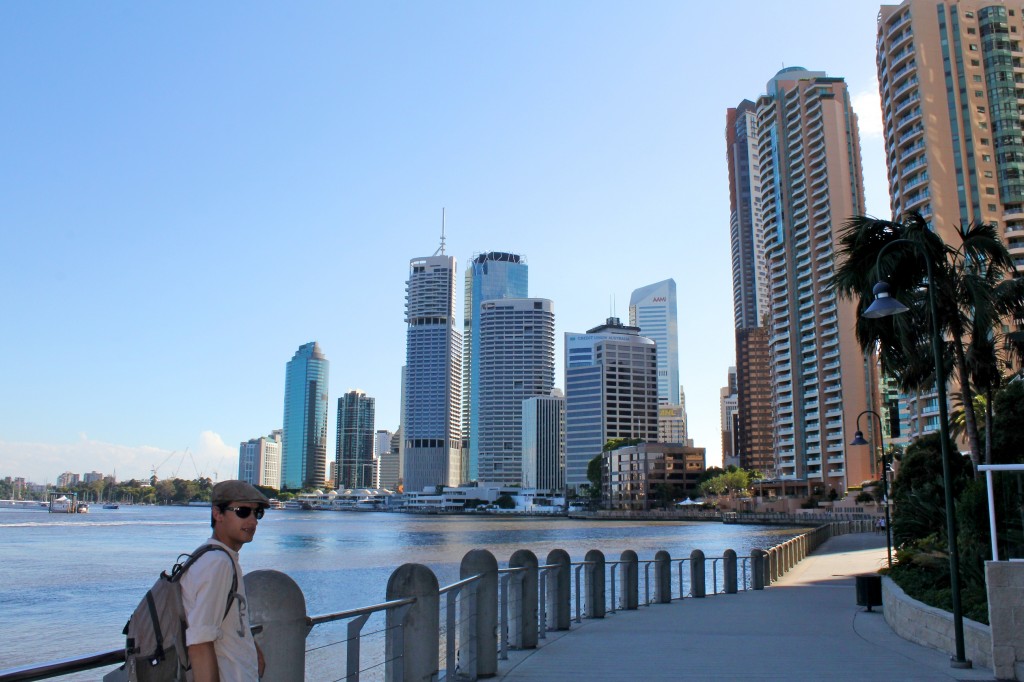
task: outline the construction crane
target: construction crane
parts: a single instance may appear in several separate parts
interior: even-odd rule
[[[168,462],[176,453],[176,451],[172,451],[165,459],[160,462],[160,464],[155,464],[151,466],[152,480],[155,483],[158,479],[158,469]]]

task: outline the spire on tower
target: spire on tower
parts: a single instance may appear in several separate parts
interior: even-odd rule
[[[439,249],[435,252],[434,256],[441,255],[445,255],[445,243],[446,239],[445,234],[445,209],[443,206],[442,211],[442,229]]]

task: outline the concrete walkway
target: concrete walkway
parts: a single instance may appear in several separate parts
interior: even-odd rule
[[[588,620],[569,632],[551,633],[538,650],[511,652],[508,661],[501,662],[498,679],[510,682],[672,680],[994,680],[992,672],[984,669],[956,670],[949,667],[949,655],[908,642],[892,632],[878,607],[871,614],[856,605],[854,575],[876,571],[885,561],[884,535],[857,534],[834,537],[768,590],[679,601],[611,614],[603,620]]]

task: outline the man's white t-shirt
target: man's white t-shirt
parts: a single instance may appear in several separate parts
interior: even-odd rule
[[[205,544],[213,544],[225,549],[227,553],[215,550],[207,551],[185,572],[180,581],[184,608],[188,624],[186,632],[186,646],[213,641],[221,682],[253,682],[258,680],[258,661],[254,639],[251,634],[242,572],[238,562],[238,553],[211,537]],[[225,615],[232,583],[232,570],[237,578],[236,593]]]

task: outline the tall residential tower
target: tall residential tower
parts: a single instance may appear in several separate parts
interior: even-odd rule
[[[860,411],[877,407],[877,379],[874,359],[862,351],[855,336],[856,303],[838,297],[832,288],[840,231],[851,216],[865,213],[857,121],[844,80],[794,66],[782,70],[768,82],[767,92],[756,100],[757,150],[761,189],[761,209],[769,283],[768,349],[771,366],[777,472],[784,479],[806,481],[809,488],[842,493],[852,484],[878,477],[872,448],[847,448]]]

